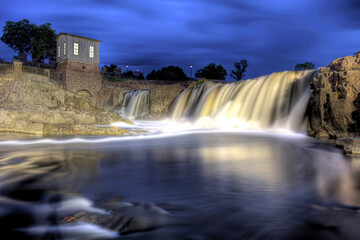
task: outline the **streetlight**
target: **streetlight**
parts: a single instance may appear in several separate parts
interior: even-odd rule
[[[128,73],[128,66],[129,68],[128,64],[126,67]]]
[[[193,66],[190,66],[190,81],[192,78],[192,70]]]

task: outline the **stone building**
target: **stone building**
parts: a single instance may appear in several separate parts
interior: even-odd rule
[[[101,88],[101,78],[99,65],[99,54],[100,40],[97,40],[71,34],[65,33],[59,33],[57,37],[57,51],[56,55],[57,69],[57,73],[67,90],[76,93],[81,93],[89,95],[96,98]]]

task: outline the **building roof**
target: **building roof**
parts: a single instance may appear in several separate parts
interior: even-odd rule
[[[57,35],[57,39],[58,39],[60,35],[66,35],[78,38],[80,38],[92,41],[101,42],[101,40],[98,40],[85,37],[72,34],[67,33],[63,33],[61,32]]]

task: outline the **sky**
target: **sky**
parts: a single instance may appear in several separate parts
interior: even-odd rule
[[[38,25],[49,22],[56,31],[79,35],[100,40],[100,65],[116,64],[124,70],[127,64],[132,71],[138,69],[146,74],[153,69],[158,69],[164,66],[174,65],[182,67],[187,75],[191,74],[189,65],[193,66],[193,77],[196,70],[212,62],[223,65],[230,75],[234,62],[247,58],[250,63],[244,78],[252,78],[279,71],[292,70],[297,63],[312,62],[318,67],[326,66],[336,58],[351,55],[360,50],[360,0],[50,0],[0,0],[0,29],[2,30],[7,20],[18,21],[25,18]],[[17,54],[0,41],[0,58],[8,59]]]

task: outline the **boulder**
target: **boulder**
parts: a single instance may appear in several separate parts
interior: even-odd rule
[[[336,141],[336,146],[341,148],[344,150],[344,154],[349,155],[360,155],[360,139],[352,138],[338,138]]]
[[[181,225],[182,220],[178,217],[173,216],[171,213],[157,205],[152,203],[123,203],[121,207],[112,210],[109,214],[95,213],[81,211],[71,216],[67,216],[61,222],[65,224],[80,222],[85,222],[97,225],[123,234],[127,234],[142,231],[150,230],[161,227],[171,225]]]
[[[318,76],[313,79],[310,85],[311,91],[311,95],[309,103],[309,112],[308,135],[322,138],[335,138],[353,136],[358,136],[360,132],[360,51],[352,56],[340,58],[330,63],[328,67],[322,68],[318,71]]]

